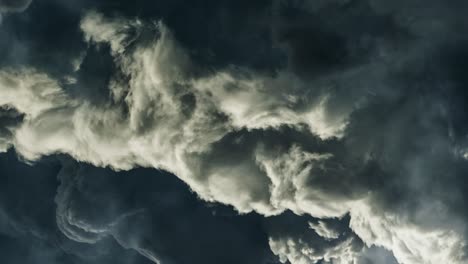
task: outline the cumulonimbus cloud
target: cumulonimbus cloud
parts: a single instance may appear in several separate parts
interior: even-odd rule
[[[420,100],[405,96],[405,90],[390,88],[388,67],[400,67],[402,58],[397,53],[395,61],[369,61],[314,80],[305,80],[289,70],[279,71],[273,76],[233,67],[209,73],[195,74],[197,65],[162,22],[150,23],[136,19],[110,18],[96,12],[89,12],[82,18],[81,27],[86,42],[91,46],[107,45],[117,70],[109,82],[107,103],[96,105],[67,93],[64,81],[56,79],[36,68],[0,69],[0,105],[10,107],[22,115],[20,124],[8,128],[9,136],[2,138],[0,150],[12,146],[26,159],[32,161],[49,154],[63,153],[98,166],[108,166],[116,170],[125,170],[140,166],[164,169],[176,175],[190,186],[202,199],[232,205],[241,213],[255,211],[267,216],[277,215],[287,210],[324,219],[339,219],[349,215],[350,233],[344,234],[326,226],[325,222],[310,224],[309,231],[330,242],[326,247],[318,247],[298,234],[291,234],[287,237],[271,234],[270,243],[272,250],[284,261],[299,264],[324,260],[336,263],[351,263],[360,259],[364,246],[380,246],[392,251],[399,263],[465,263],[466,226],[461,217],[454,215],[448,224],[435,224],[443,220],[441,214],[428,215],[428,209],[452,215],[451,199],[440,194],[433,205],[419,204],[428,197],[420,193],[395,206],[388,196],[404,182],[409,189],[402,190],[403,196],[414,191],[412,184],[425,187],[431,184],[420,174],[427,173],[433,178],[438,177],[419,163],[427,162],[445,167],[465,162],[460,153],[432,122],[444,116],[444,102],[433,96]],[[109,234],[109,230],[76,222],[66,214],[59,214],[59,225],[68,238],[91,244]],[[417,135],[409,135],[415,144],[409,152],[394,148],[406,127],[419,117],[423,120],[415,125],[417,134],[424,131],[433,144],[433,152],[427,152]],[[373,105],[374,100],[399,109],[385,109],[390,112],[379,119],[381,107]],[[379,134],[382,128],[395,129],[394,134],[370,137],[367,133]],[[334,87],[335,83],[356,86],[351,93]],[[59,198],[66,200],[65,184]],[[393,125],[378,124],[383,118]],[[418,116],[421,108],[427,110],[423,117]]]

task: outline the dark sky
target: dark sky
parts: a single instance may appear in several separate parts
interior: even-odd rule
[[[301,264],[468,264],[468,74],[468,5],[467,1],[419,0],[133,0],[0,0],[0,263],[17,264],[151,264],[273,264],[278,263]]]

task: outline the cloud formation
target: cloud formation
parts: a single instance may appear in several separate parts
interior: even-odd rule
[[[70,158],[62,156],[51,156],[39,161],[32,167],[21,163],[15,156],[14,152],[10,151],[0,156],[0,167],[4,173],[0,177],[2,192],[0,207],[0,243],[19,245],[11,250],[4,259],[11,259],[12,263],[35,263],[40,260],[49,263],[73,263],[86,264],[109,263],[185,263],[189,262],[214,263],[277,263],[269,249],[267,235],[263,228],[262,217],[253,214],[240,216],[231,208],[217,204],[205,204],[197,199],[185,184],[169,173],[150,169],[136,169],[123,172],[119,172],[78,163]],[[22,256],[23,249],[31,254],[31,259]],[[27,181],[31,176],[35,179]]]
[[[3,13],[22,12],[28,8],[32,1],[33,0],[1,0],[0,3],[0,25],[2,21],[2,15]]]
[[[203,200],[232,206],[241,214],[255,213],[274,219],[265,224],[270,248],[283,263],[365,263],[369,261],[393,261],[393,255],[399,263],[466,263],[467,219],[463,204],[467,201],[464,177],[467,171],[466,150],[466,99],[464,69],[466,24],[461,11],[441,1],[431,1],[423,9],[418,2],[353,1],[276,1],[252,6],[259,15],[248,14],[244,0],[233,6],[223,1],[198,15],[205,17],[197,39],[182,25],[164,12],[154,17],[142,10],[138,17],[129,6],[119,13],[83,2],[86,12],[72,15],[81,44],[73,44],[77,49],[66,53],[67,67],[52,71],[47,63],[31,58],[0,68],[0,117],[0,151],[12,146],[24,160],[33,162],[49,155],[66,154],[79,161],[121,172],[141,167],[168,171],[183,181]],[[61,183],[57,195],[57,227],[68,239],[79,243],[94,244],[111,237],[125,248],[134,249],[154,262],[185,263],[191,251],[179,256],[164,242],[147,244],[143,233],[135,238],[118,229],[121,223],[134,219],[147,229],[158,228],[139,218],[145,211],[138,208],[105,212],[87,212],[82,210],[101,197],[89,197],[80,185],[87,180],[81,167],[64,165],[58,177]],[[232,53],[245,60],[237,61],[217,44],[234,41]],[[237,32],[239,27],[249,28],[239,40],[228,34]],[[171,5],[155,4],[147,9],[173,10]],[[230,21],[236,12],[246,15],[245,22]],[[267,37],[252,40],[254,33],[265,33]],[[265,66],[257,61],[258,56],[268,58]],[[214,33],[214,40],[208,39],[206,32]],[[119,200],[117,196],[103,200]],[[70,4],[68,11],[77,9]]]

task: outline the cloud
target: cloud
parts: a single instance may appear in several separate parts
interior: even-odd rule
[[[16,110],[13,108],[7,106],[9,105],[5,105],[2,107],[0,107],[0,151],[5,152],[10,146],[11,139],[14,133],[14,129],[21,123],[23,116]]]
[[[57,87],[59,83],[44,74],[29,74],[30,82],[16,83],[10,80],[13,73],[3,72],[5,87],[13,94],[3,100],[19,109],[30,117],[16,133],[15,146],[24,157],[31,160],[47,153],[64,152],[72,155],[79,160],[90,161],[97,165],[110,165],[117,169],[127,169],[136,165],[163,168],[175,173],[190,184],[205,199],[225,202],[237,200],[235,192],[223,198],[214,196],[223,195],[218,188],[192,174],[197,172],[187,167],[189,162],[200,162],[209,146],[237,129],[263,129],[285,125],[298,126],[318,111],[318,118],[310,123],[310,129],[325,137],[330,137],[329,127],[336,124],[327,124],[323,102],[318,103],[310,109],[296,109],[294,99],[292,105],[283,105],[280,97],[294,96],[285,91],[278,91],[278,98],[265,105],[250,102],[245,106],[253,108],[239,113],[236,108],[230,108],[230,104],[238,105],[245,102],[244,96],[260,101],[266,87],[283,86],[281,78],[261,77],[256,80],[245,77],[236,82],[231,76],[235,71],[223,73],[211,77],[193,78],[190,74],[192,63],[163,24],[156,24],[152,30],[161,34],[157,42],[142,42],[139,46],[126,44],[126,38],[115,35],[112,30],[102,29],[110,34],[98,34],[101,39],[96,39],[93,34],[101,31],[99,27],[118,27],[125,22],[98,23],[103,18],[92,12],[82,21],[82,27],[91,32],[85,32],[85,37],[90,41],[109,43],[121,74],[130,78],[129,83],[123,83],[118,74],[110,83],[109,96],[113,103],[104,107],[91,105],[87,102],[74,99]],[[269,179],[253,160],[247,160],[246,166],[257,167],[260,172],[257,186],[264,188]],[[265,199],[258,201],[258,209],[279,212],[285,208],[272,208]],[[244,205],[237,204],[238,209],[245,205],[244,211],[249,211],[253,209],[247,196]],[[43,100],[34,94],[38,91],[47,96],[48,100]],[[220,86],[225,86],[226,92],[217,95]],[[120,131],[116,137],[109,137],[110,131]],[[130,45],[127,53],[120,49],[126,45]],[[238,94],[238,89],[245,90],[245,95]],[[37,88],[37,83],[41,80],[45,83]],[[50,128],[54,128],[54,135],[50,135]],[[210,181],[217,177],[214,171]],[[248,195],[256,190],[246,190]],[[297,112],[296,120],[290,119]],[[22,98],[15,102],[10,98]],[[339,123],[339,131],[345,126]],[[33,70],[24,70],[26,75]],[[16,95],[20,90],[24,95]],[[232,184],[245,184],[239,181]],[[297,93],[305,88],[299,87]],[[41,142],[34,145],[30,142]],[[65,115],[73,117],[66,119]]]
[[[137,30],[141,26],[141,22],[137,20],[133,21],[127,21],[124,19],[109,19],[105,18],[102,14],[95,12],[89,12],[83,19],[80,25],[81,29],[84,33],[86,42],[105,43],[109,43],[113,53],[120,53],[124,52],[126,43],[125,39],[129,38],[129,31],[133,30]]]
[[[267,238],[261,229],[253,230],[254,226],[260,227],[260,218],[256,216],[237,216],[232,209],[217,204],[205,205],[195,197],[183,183],[167,173],[148,169],[140,169],[118,173],[84,164],[77,164],[73,161],[67,161],[58,176],[61,183],[55,198],[57,206],[56,214],[58,227],[67,237],[73,241],[89,244],[97,244],[109,238],[113,238],[124,248],[134,250],[156,263],[184,263],[190,261],[208,263],[217,263],[221,261],[228,263],[264,263],[273,257],[268,249]]]
[[[102,241],[91,246],[68,240],[57,227],[55,219],[56,211],[54,200],[58,188],[57,175],[61,168],[60,162],[54,157],[47,157],[38,162],[33,166],[26,165],[18,159],[15,153],[11,151],[0,154],[0,168],[2,172],[0,176],[1,190],[0,201],[0,249],[3,259],[9,263],[37,263],[37,261],[56,264],[63,263],[95,264],[100,263],[114,263],[119,260],[129,263],[139,263],[146,264],[151,263],[137,253],[122,249],[118,244],[109,240]]]
[[[261,13],[258,20],[247,15],[244,20],[253,25],[252,30],[271,32],[266,39],[251,41],[248,29],[244,41],[233,42],[243,50],[219,55],[228,61],[210,64],[206,51],[196,52],[204,42],[211,51],[220,50],[213,43],[228,43],[233,37],[216,37],[212,43],[204,33],[230,28],[235,32],[238,24],[230,26],[229,19],[235,12],[228,12],[227,18],[209,20],[210,14],[194,14],[214,23],[190,35],[187,24],[179,25],[166,14],[154,20],[144,11],[141,17],[95,11],[86,12],[75,25],[79,30],[83,49],[67,57],[70,70],[51,71],[34,63],[0,68],[0,102],[18,116],[1,135],[3,149],[13,146],[23,158],[31,162],[44,156],[59,153],[67,154],[78,160],[119,171],[142,166],[166,170],[180,178],[203,200],[231,205],[243,215],[252,212],[275,217],[289,211],[297,215],[311,215],[310,221],[302,221],[297,230],[280,221],[268,233],[272,251],[284,261],[295,263],[327,261],[359,261],[369,255],[367,248],[380,247],[389,250],[400,263],[464,263],[467,239],[465,210],[466,192],[466,97],[462,58],[466,55],[460,35],[466,30],[462,13],[439,1],[431,1],[421,12],[416,2],[407,5],[400,2],[389,4],[382,1],[353,1],[313,2],[277,1],[268,14]],[[154,261],[184,262],[184,258],[161,245],[146,245],[144,233],[135,238],[118,229],[121,223],[134,219],[148,230],[152,228],[138,209],[110,211],[100,214],[88,212],[84,208],[100,197],[89,197],[81,183],[86,181],[82,168],[71,166],[60,174],[61,185],[57,197],[57,220],[59,229],[71,240],[91,245],[112,237],[126,248],[133,248]],[[264,41],[273,45],[287,61],[263,68],[247,58],[243,64],[230,55],[255,55]],[[330,223],[348,217],[338,228]],[[92,61],[93,56],[104,58],[101,62]],[[105,74],[92,74],[94,67]],[[221,12],[224,1],[213,13]],[[255,10],[265,10],[260,4]]]
[[[0,3],[0,12],[21,12],[28,8],[29,5],[31,4],[32,0],[1,0]]]
[[[350,220],[347,216],[340,220],[336,219],[319,220],[318,223],[326,223],[329,225],[328,230],[335,234],[331,237],[327,236],[324,237],[322,232],[318,232],[310,227],[316,224],[317,220],[306,217],[299,218],[289,213],[271,219],[268,224],[270,237],[269,241],[272,251],[279,256],[282,263],[286,263],[288,261],[293,264],[314,263],[355,263],[363,249],[363,244],[359,238],[350,230],[346,222]]]
[[[185,263],[190,261],[208,263],[217,263],[221,260],[228,263],[275,263],[273,254],[269,250],[268,239],[262,225],[262,218],[258,215],[239,216],[232,208],[216,204],[206,204],[196,198],[186,185],[175,177],[165,172],[152,169],[134,169],[123,173],[79,163],[65,156],[51,156],[39,161],[33,166],[27,165],[18,160],[13,151],[0,155],[0,167],[3,172],[0,178],[2,192],[0,206],[0,236],[1,250],[8,249],[3,243],[9,243],[18,247],[9,250],[4,258],[21,263],[34,263],[38,260],[43,260],[49,263],[58,263],[69,262],[83,264],[112,263],[119,262],[145,264],[160,261],[164,263]],[[30,252],[31,260],[19,250]],[[27,181],[31,176],[35,179]]]

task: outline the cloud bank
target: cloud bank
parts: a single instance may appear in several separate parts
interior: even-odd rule
[[[464,69],[466,23],[462,11],[465,5],[455,8],[441,1],[431,1],[424,6],[418,1],[387,3],[383,1],[277,1],[250,6],[242,1],[236,4],[219,3],[208,8],[190,12],[195,18],[205,17],[196,37],[187,32],[189,26],[164,14],[154,17],[139,9],[134,16],[129,6],[116,13],[109,5],[93,6],[85,1],[86,11],[81,13],[72,4],[60,6],[71,14],[73,49],[60,54],[50,51],[49,58],[59,58],[64,67],[54,67],[34,55],[17,56],[0,69],[0,150],[13,149],[30,164],[46,156],[65,154],[78,161],[121,172],[143,167],[167,171],[180,179],[203,201],[232,206],[238,213],[262,215],[269,247],[282,263],[370,263],[378,261],[405,263],[467,263],[466,186],[464,178],[468,168],[466,158],[466,99]],[[122,247],[135,250],[153,262],[186,263],[191,250],[179,257],[165,241],[148,243],[143,230],[157,229],[144,219],[137,219],[147,206],[107,212],[87,212],[83,210],[99,198],[88,196],[81,185],[90,175],[63,161],[58,176],[60,183],[56,198],[56,227],[67,239],[84,244],[95,244],[112,237]],[[135,231],[119,230],[119,226],[131,219],[145,227]],[[7,36],[25,45],[25,55],[30,44],[14,37],[12,24],[5,23]],[[155,4],[147,9],[173,10],[171,5]],[[237,12],[246,16],[244,21],[233,20]],[[67,46],[61,40],[49,45]],[[246,28],[246,32],[238,38],[234,35]],[[259,11],[250,15],[249,8]],[[189,11],[176,9],[180,14]],[[222,50],[218,43],[226,43]],[[127,232],[140,234],[132,237]]]

